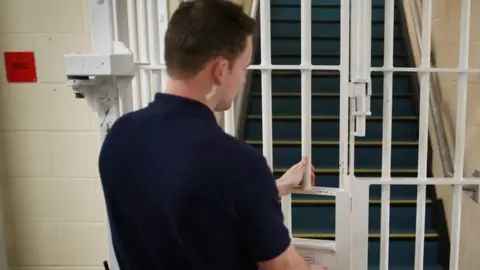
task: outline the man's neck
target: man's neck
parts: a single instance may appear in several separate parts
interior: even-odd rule
[[[169,78],[167,82],[166,89],[166,93],[195,100],[209,107],[213,112],[214,108],[214,104],[213,100],[207,100],[206,96],[211,90],[209,86],[204,83],[196,82],[194,80],[188,81],[184,81],[176,80]]]

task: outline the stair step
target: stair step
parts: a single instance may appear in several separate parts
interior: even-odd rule
[[[391,164],[392,168],[417,168],[418,164],[418,144],[414,142],[398,142],[392,144],[391,157]],[[312,152],[311,161],[314,166],[319,167],[328,168],[338,166],[339,158],[339,149],[338,144],[317,144],[313,143],[311,148]],[[284,144],[274,143],[273,152],[273,167],[288,167],[298,162],[302,154],[300,143],[296,144]],[[362,168],[375,168],[379,167],[382,161],[382,149],[378,143],[376,148],[371,145],[361,143],[355,146],[355,166]],[[262,143],[252,144],[252,146],[262,152]]]
[[[297,92],[301,92],[301,75],[300,71],[273,70],[272,73],[272,93]],[[312,71],[312,93],[340,93],[340,75],[338,71]],[[410,79],[412,75],[403,73],[396,73],[393,77],[393,94],[403,94],[407,93],[411,94],[411,86]],[[376,73],[372,73],[372,94],[383,93],[384,91],[384,87],[383,74]],[[261,92],[261,71],[254,70],[252,78],[252,93],[257,93]]]
[[[300,20],[301,16],[301,5],[297,2],[295,5],[278,3],[272,0],[271,7],[271,16],[272,20]],[[333,4],[319,3],[311,5],[311,13],[312,21],[323,21],[327,20],[336,21],[340,18],[340,10],[341,12],[339,1],[337,4]],[[372,11],[371,15],[373,23],[384,23],[384,15],[385,13],[383,5],[372,5]],[[394,19],[397,24],[399,21],[398,17]]]
[[[324,204],[318,205],[292,205],[293,234],[300,237],[318,238],[324,238],[324,234],[333,234],[335,231],[335,212],[336,206]],[[401,222],[390,222],[390,233],[397,234],[396,238],[405,237],[411,238],[408,233],[415,232],[416,226],[416,204],[405,205],[399,204],[392,204],[390,207],[390,221],[403,221]],[[379,233],[381,222],[381,204],[371,204],[369,208],[369,233]],[[426,204],[425,219],[425,231],[433,237],[437,236],[433,226],[433,204]],[[373,234],[373,237],[377,234]],[[314,235],[320,235],[318,237]]]
[[[294,22],[290,22],[281,20],[272,20],[271,27],[271,38],[283,37],[287,37],[301,39],[301,31],[300,20]],[[318,38],[335,38],[340,39],[341,34],[340,27],[340,19],[323,22],[313,21],[311,28],[311,36]],[[374,38],[384,38],[384,23],[372,23],[372,29],[371,36]],[[402,29],[400,24],[394,24],[394,30],[393,28],[394,37],[401,37]]]
[[[311,103],[311,110],[312,116],[338,116],[340,113],[340,101],[339,96],[312,96]],[[301,115],[301,96],[272,96],[272,113],[274,116],[289,115]],[[411,96],[396,96],[392,102],[393,110],[392,109],[393,116],[414,116],[416,113],[416,108],[413,103]],[[249,105],[248,114],[251,115],[262,115],[262,98],[258,95],[252,95]],[[373,116],[379,116],[383,114],[383,98],[378,96],[371,97],[371,111]]]
[[[311,60],[313,65],[330,65],[334,66],[340,64],[340,56],[332,54],[313,54]],[[284,54],[280,55],[273,55],[271,60],[272,64],[277,65],[300,65],[301,61],[300,55],[296,54],[291,55]],[[394,55],[393,67],[408,67],[409,65],[405,57],[401,55],[400,56]],[[371,60],[371,67],[383,67],[384,63],[384,57],[381,55],[372,55]],[[252,63],[255,65],[260,64],[260,57],[256,57],[255,61]]]
[[[410,270],[414,269],[415,259],[415,239],[414,241],[415,234],[408,234],[403,237],[394,237],[400,235],[394,234],[392,236],[389,240],[389,269],[406,270]],[[438,268],[437,259],[438,241],[436,235],[426,234],[424,245],[424,269],[435,270],[440,270],[443,268]],[[379,269],[378,266],[380,262],[380,252],[381,248],[380,243],[380,239],[377,233],[376,237],[370,238],[368,245],[368,269]],[[333,239],[333,235],[321,235],[324,236],[332,236],[330,237],[320,239]],[[297,235],[293,235],[294,237],[301,238],[316,238],[314,237],[298,237]]]
[[[300,116],[285,116],[274,116],[272,121],[273,133],[273,140],[301,140],[301,120]],[[339,139],[339,117],[335,116],[314,116],[312,119],[312,140],[317,141],[331,141]],[[392,136],[392,141],[414,141],[418,140],[418,118],[414,116],[405,116],[401,117],[393,117]],[[377,117],[368,117],[366,123],[366,136],[357,138],[357,141],[382,141],[383,117],[375,116]],[[244,139],[249,140],[262,140],[262,119],[260,115],[250,115],[247,120],[245,130],[245,135]]]
[[[287,53],[292,54],[301,55],[301,40],[297,39],[289,39],[273,38],[271,41],[271,51],[272,55],[285,54]],[[312,42],[312,54],[317,55],[321,54],[336,55],[340,55],[341,43],[339,39],[313,39]],[[373,55],[383,56],[384,46],[384,39],[375,39],[371,41],[371,50]],[[406,54],[405,46],[401,39],[394,40],[394,55],[401,56]]]

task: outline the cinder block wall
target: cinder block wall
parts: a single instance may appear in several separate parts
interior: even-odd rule
[[[4,167],[1,183],[5,224],[9,263],[12,269],[64,270],[69,269],[100,269],[101,262],[107,258],[106,233],[103,200],[97,172],[97,157],[99,146],[98,122],[84,100],[74,99],[71,89],[67,87],[63,69],[63,55],[70,52],[87,52],[91,50],[89,7],[89,0],[1,0],[0,5],[0,43],[2,62],[0,73],[0,144],[2,163]],[[38,82],[30,84],[8,84],[4,75],[3,51],[34,51],[36,59]]]

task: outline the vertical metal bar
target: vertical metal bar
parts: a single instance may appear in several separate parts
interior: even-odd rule
[[[419,143],[418,166],[418,178],[427,178],[428,139],[429,96],[430,94],[430,72],[420,72],[420,103],[423,106],[420,106],[419,129]],[[426,185],[422,184],[418,185],[417,196],[416,223],[415,257],[415,270],[423,270],[424,253],[425,221]],[[421,60],[420,66],[423,68],[430,68],[431,38],[432,0],[424,0],[422,22]]]
[[[348,157],[349,121],[349,96],[350,90],[349,75],[350,69],[349,65],[350,53],[350,0],[341,0],[341,5],[340,16],[341,18],[340,33],[340,105],[339,141],[339,187],[350,191],[350,183],[348,179],[348,168],[349,163]]]
[[[460,72],[458,82],[458,91],[457,106],[455,154],[454,167],[454,178],[457,180],[462,180],[464,174],[463,165],[464,167],[465,137],[467,114],[468,82],[468,73],[464,72]],[[449,269],[454,270],[458,270],[459,259],[461,219],[462,203],[462,185],[454,185],[452,203],[451,251],[450,252],[450,265]],[[469,65],[469,45],[470,23],[470,16],[471,0],[462,0],[461,6],[459,60],[459,64],[458,68],[463,69],[468,69]]]
[[[161,65],[165,65],[165,57],[164,53],[165,47],[165,43],[164,39],[165,35],[168,25],[168,2],[170,1],[159,1],[157,2],[158,12],[158,38],[160,50],[159,52],[160,56],[160,63]],[[166,71],[167,70],[162,70],[161,73],[161,92],[165,91],[166,87],[167,78],[168,78]]]
[[[91,0],[90,4],[91,8],[92,37],[93,49],[94,52],[100,54],[109,54],[113,53],[114,30],[113,21],[113,13],[112,0],[99,1]],[[102,143],[111,125],[119,116],[118,92],[116,86],[116,82],[112,79],[108,79],[104,85],[95,95],[108,95],[113,98],[107,99],[101,99],[105,102],[97,104],[100,109],[98,112],[99,117],[101,121],[100,132]],[[105,222],[107,229],[109,252],[109,258],[112,269],[118,269],[118,263],[116,259],[111,237],[111,232],[109,224],[108,215]]]
[[[148,36],[147,13],[146,0],[137,1],[138,20],[139,34],[138,40],[139,46],[139,56],[140,62],[145,63],[149,63],[150,58],[148,48]],[[142,108],[143,107],[147,106],[150,101],[150,77],[148,69],[140,69],[140,79]]]
[[[147,19],[148,41],[148,48],[150,61],[149,61],[151,65],[160,65],[160,44],[158,19],[158,15],[157,0],[147,0]],[[160,91],[161,83],[161,75],[160,70],[155,70],[151,69],[150,72],[151,80],[151,85],[150,98],[158,91]]]
[[[350,266],[351,260],[350,256],[351,252],[351,226],[350,222],[335,222],[335,239],[336,255],[337,263],[336,265],[337,269],[342,269],[347,270],[351,269]],[[352,219],[351,214],[351,198],[349,192],[345,191],[341,191],[337,193],[335,200],[335,213],[337,221],[343,220],[348,221]]]
[[[273,163],[272,118],[272,85],[271,70],[261,70],[262,116],[262,127],[263,153],[270,167],[273,168]],[[262,0],[260,3],[260,15],[261,65],[271,65],[271,48],[270,7],[270,0]],[[282,196],[282,209],[285,224],[291,234],[291,195]]]
[[[91,14],[92,34],[91,32],[93,49],[94,52],[99,52],[109,54],[113,53],[114,30],[112,4],[111,0],[106,0],[102,2],[95,0],[91,0]]]
[[[112,10],[114,35],[114,41],[119,41],[119,32],[118,15],[118,7],[117,0],[112,0]]]
[[[368,260],[369,220],[368,218],[369,214],[369,190],[370,186],[361,182],[361,180],[352,180],[352,209],[351,220],[355,220],[355,224],[351,226],[352,236],[352,250],[351,248],[352,258],[350,266],[350,269],[359,270],[368,270]]]
[[[311,176],[311,155],[312,157],[311,148],[311,123],[312,119],[311,104],[312,73],[311,70],[301,70],[301,123],[302,131],[301,129],[302,138],[301,142],[302,150],[302,155],[308,156],[309,164],[305,173],[303,181],[303,189],[308,190],[312,189]],[[311,43],[312,41],[311,28],[312,21],[311,14],[311,0],[301,0],[301,65],[312,65]]]
[[[231,107],[227,110],[224,113],[224,124],[225,132],[231,135],[231,136],[235,136],[235,98],[232,102]],[[229,0],[224,0],[227,1],[231,1]]]
[[[391,156],[392,134],[393,78],[393,72],[385,72],[384,75],[383,112],[383,124],[382,161],[382,179],[390,178],[391,174]],[[380,270],[388,270],[389,254],[390,215],[390,185],[382,185],[381,200],[381,225],[380,258]],[[393,68],[394,30],[394,0],[385,0],[385,8],[384,63],[385,68]]]
[[[130,49],[134,55],[134,61],[137,62],[139,61],[138,54],[139,54],[138,49],[138,45],[137,22],[137,15],[136,0],[127,0],[127,8],[128,30],[128,43]],[[133,110],[137,110],[141,108],[141,98],[140,87],[139,72],[137,71],[134,78],[132,80],[132,92],[133,106]]]

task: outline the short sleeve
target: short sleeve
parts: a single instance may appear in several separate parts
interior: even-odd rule
[[[242,172],[236,175],[235,180],[238,184],[235,193],[235,201],[236,209],[240,222],[240,227],[242,239],[248,251],[256,262],[263,262],[275,258],[284,252],[290,244],[291,240],[288,230],[283,222],[283,216],[278,192],[274,178],[263,156],[258,154],[247,160],[243,160],[242,168]]]

